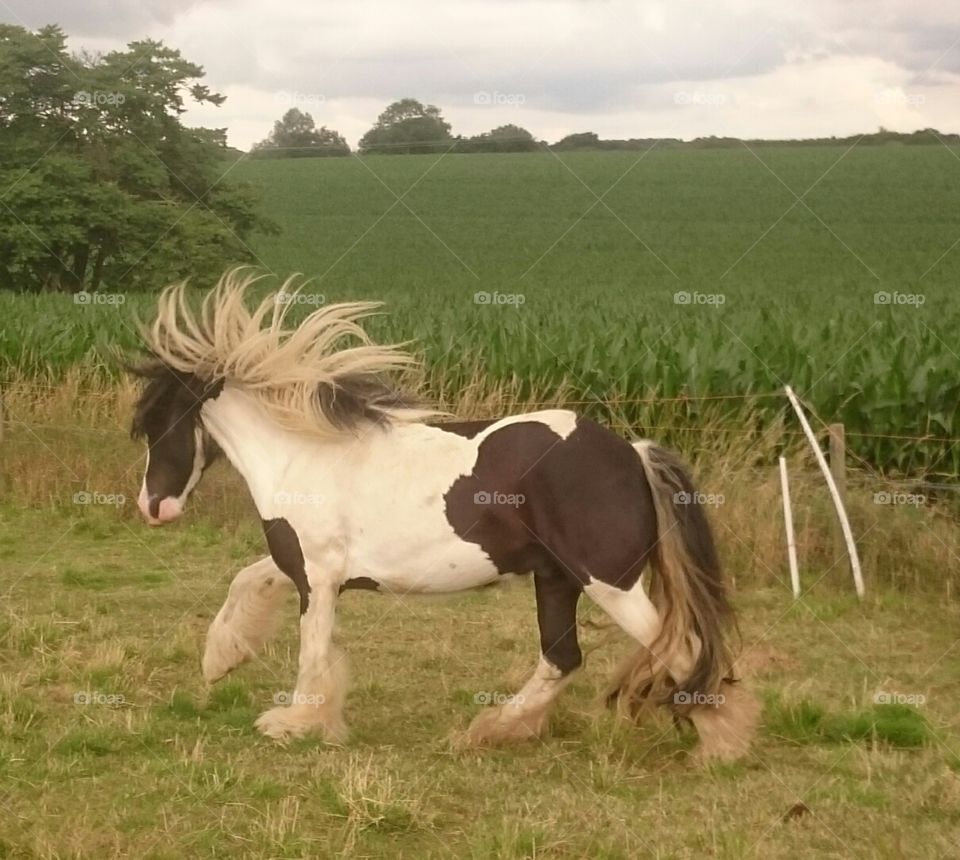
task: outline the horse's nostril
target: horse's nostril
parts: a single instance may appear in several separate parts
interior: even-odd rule
[[[160,522],[170,522],[178,518],[182,513],[182,508],[179,502],[176,498],[168,497],[161,500],[155,516]]]

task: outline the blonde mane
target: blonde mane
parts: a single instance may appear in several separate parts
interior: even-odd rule
[[[186,282],[167,287],[159,296],[156,320],[140,327],[147,348],[161,364],[211,383],[223,380],[252,393],[281,425],[290,429],[330,435],[364,423],[419,421],[439,413],[409,405],[385,376],[418,364],[400,345],[375,345],[358,322],[381,305],[375,302],[351,302],[324,306],[312,312],[297,327],[287,327],[286,320],[295,296],[304,286],[295,287],[296,276],[287,279],[277,292],[270,293],[251,313],[246,299],[251,286],[263,277],[248,270],[238,269],[227,271],[204,298],[198,314],[187,304]]]

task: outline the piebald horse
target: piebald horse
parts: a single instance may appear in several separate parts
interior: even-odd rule
[[[291,703],[266,710],[256,722],[262,733],[280,739],[316,732],[332,742],[344,741],[345,664],[332,642],[337,597],[357,587],[397,594],[465,591],[496,582],[508,574],[533,574],[541,647],[534,673],[515,697],[479,713],[466,734],[478,745],[531,738],[544,732],[550,706],[582,663],[576,620],[578,600],[585,593],[640,645],[621,667],[611,688],[611,698],[665,705],[698,730],[703,758],[734,758],[746,751],[758,712],[754,698],[732,680],[728,637],[733,618],[707,520],[686,470],[675,456],[647,440],[632,444],[593,421],[566,410],[539,411],[487,421],[437,422],[438,413],[416,408],[390,380],[414,359],[400,347],[374,344],[359,323],[377,305],[346,302],[317,309],[295,327],[287,324],[288,303],[270,295],[251,310],[247,296],[255,277],[235,271],[226,273],[196,312],[188,305],[184,284],[168,287],[159,298],[156,319],[142,329],[147,355],[136,370],[145,381],[133,421],[133,434],[146,440],[149,454],[138,504],[147,522],[158,525],[177,519],[207,466],[222,452],[244,477],[262,520],[270,556],[240,571],[209,631],[203,662],[204,676],[212,682],[255,654],[270,636],[286,591],[296,589],[300,606],[300,667]],[[640,575],[652,566],[648,587]]]

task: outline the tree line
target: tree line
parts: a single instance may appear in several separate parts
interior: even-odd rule
[[[375,124],[361,138],[358,148],[360,154],[423,154],[441,151],[472,152],[523,152],[541,150],[544,144],[538,142],[528,130],[513,124],[503,125],[481,134],[469,137],[453,136],[451,126],[443,117],[438,107],[424,104],[414,98],[404,98],[389,105],[379,116]],[[251,147],[251,155],[264,158],[348,156],[352,152],[344,137],[338,132],[325,126],[318,128],[312,116],[295,107],[290,109],[277,121],[268,137]]]
[[[425,154],[439,152],[475,153],[480,152],[512,152],[593,150],[598,151],[643,151],[655,145],[662,149],[738,148],[744,145],[788,145],[792,146],[853,145],[960,143],[960,135],[942,132],[929,128],[907,133],[894,132],[881,127],[876,133],[841,137],[782,140],[749,139],[709,136],[686,141],[676,138],[601,139],[596,132],[574,132],[551,144],[538,140],[527,130],[511,123],[471,137],[454,136],[438,108],[409,97],[390,104],[359,142],[359,154]],[[253,157],[293,157],[348,156],[353,153],[342,134],[324,126],[317,128],[311,115],[292,107],[276,122],[270,135],[251,149]]]

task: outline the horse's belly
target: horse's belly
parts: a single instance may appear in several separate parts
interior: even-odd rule
[[[350,555],[349,577],[365,576],[376,581],[382,591],[400,593],[451,592],[480,587],[496,581],[499,576],[497,569],[479,546],[457,540],[431,546],[371,546]]]

